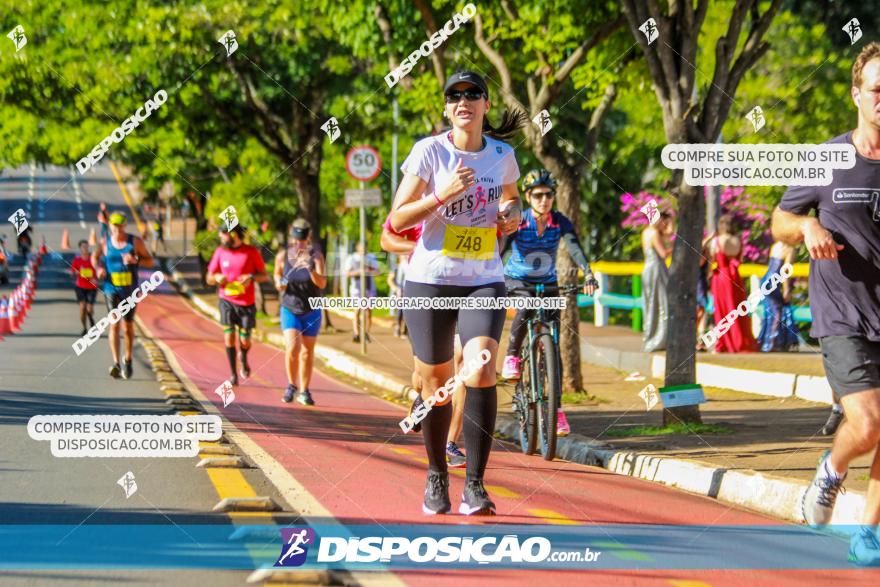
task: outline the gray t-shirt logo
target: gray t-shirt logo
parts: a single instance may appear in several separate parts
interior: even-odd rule
[[[873,204],[873,221],[880,221],[880,188],[837,188],[833,190],[832,201],[836,204],[858,203],[863,204]]]

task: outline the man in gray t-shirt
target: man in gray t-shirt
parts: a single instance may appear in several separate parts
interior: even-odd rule
[[[832,185],[816,187],[790,187],[773,214],[773,236],[791,245],[804,244],[810,253],[809,293],[813,319],[812,334],[820,340],[826,374],[831,388],[840,398],[847,418],[837,433],[832,450],[822,456],[813,482],[803,497],[802,512],[805,522],[814,526],[830,524],[838,492],[846,476],[849,463],[857,457],[876,450],[861,529],[852,536],[849,559],[858,564],[880,564],[880,542],[875,534],[880,516],[880,342],[880,42],[866,45],[853,66],[852,98],[858,110],[858,127],[828,142],[853,145],[856,151],[856,163],[852,169],[834,171]],[[816,210],[817,216],[808,216],[811,210]]]

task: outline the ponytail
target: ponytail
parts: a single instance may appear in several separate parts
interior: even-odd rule
[[[497,140],[507,140],[511,138],[524,126],[528,123],[528,117],[526,113],[518,109],[505,110],[502,116],[501,123],[496,127],[492,126],[488,119],[488,116],[484,116],[482,133]]]

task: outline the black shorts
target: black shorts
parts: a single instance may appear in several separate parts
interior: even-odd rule
[[[77,287],[75,286],[76,301],[80,303],[84,302],[87,304],[93,305],[96,299],[97,289],[89,289]]]
[[[404,309],[404,315],[414,354],[421,362],[432,365],[442,364],[451,360],[454,354],[454,335],[457,324],[462,348],[474,337],[487,336],[493,338],[496,342],[500,340],[505,320],[505,311],[501,309],[460,310],[454,309]],[[404,297],[506,297],[506,290],[503,282],[474,286],[440,285],[419,283],[406,280],[404,287]]]
[[[118,308],[122,301],[129,297],[134,291],[134,289],[126,293],[118,294],[108,294],[105,292],[104,296],[108,312]],[[130,304],[130,311],[123,317],[126,322],[133,322],[135,316],[136,304]]]
[[[535,282],[521,280],[510,277],[505,277],[505,284],[509,297],[522,297],[531,298],[536,295],[527,291],[511,291],[516,288],[531,285],[535,285]],[[544,316],[551,321],[556,322],[558,329],[560,324],[561,314],[561,310],[555,309],[547,309]],[[525,309],[517,310],[517,318],[523,320],[529,317],[535,310]],[[543,284],[546,287],[558,287],[558,282],[555,281]]]
[[[250,330],[256,327],[256,305],[243,306],[235,304],[221,298],[219,304],[219,308],[221,316],[221,324],[225,326],[237,326],[245,330]]]
[[[880,388],[880,342],[871,341],[861,336],[827,336],[820,339],[824,367],[829,384],[838,397],[874,388]]]

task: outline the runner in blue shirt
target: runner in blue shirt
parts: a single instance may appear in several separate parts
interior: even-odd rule
[[[571,221],[561,213],[552,209],[557,185],[548,170],[531,170],[523,180],[522,188],[531,207],[523,213],[520,228],[507,239],[502,256],[509,251],[511,255],[504,268],[505,279],[508,290],[528,284],[540,283],[550,286],[557,286],[556,255],[560,241],[564,242],[569,253],[577,265],[584,271],[586,282],[583,292],[591,296],[596,290],[598,285],[593,276],[586,256],[576,235]],[[526,321],[530,310],[519,310],[512,323],[507,354],[503,364],[502,377],[509,379],[520,379],[520,349],[526,334]],[[560,408],[558,412],[557,433],[561,436],[569,435],[570,429],[565,414]],[[559,324],[560,314],[559,310],[549,310],[549,317]],[[530,295],[524,292],[516,292],[512,295]]]

